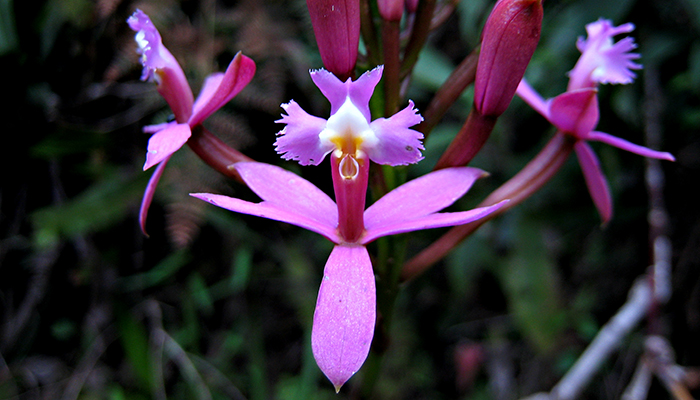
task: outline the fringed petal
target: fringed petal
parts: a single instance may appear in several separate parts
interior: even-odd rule
[[[632,37],[626,37],[615,44],[613,37],[622,33],[630,33],[634,28],[634,24],[628,23],[615,28],[609,20],[601,19],[586,26],[587,39],[579,38],[577,45],[582,54],[573,69],[569,73],[570,79],[568,91],[594,86],[598,83],[607,84],[627,84],[632,82],[637,75],[631,70],[642,69],[641,65],[631,61],[640,58],[639,54],[631,52],[637,47]]]
[[[408,128],[419,123],[424,120],[415,108],[413,102],[409,100],[409,106],[389,118],[380,118],[374,121],[370,125],[370,129],[374,131],[377,141],[373,146],[366,146],[364,149],[371,160],[379,164],[383,164],[395,166],[400,165],[404,165],[416,163],[423,158],[421,152],[424,148],[421,142],[424,134]]]
[[[282,119],[275,122],[280,123],[287,124],[283,130],[279,132],[275,145],[275,149],[284,159],[297,161],[302,165],[317,165],[321,163],[327,154],[334,149],[333,143],[322,143],[320,139],[319,135],[325,128],[327,121],[321,118],[313,116],[305,112],[296,102],[292,100],[288,103],[281,106],[287,114],[282,114]]]

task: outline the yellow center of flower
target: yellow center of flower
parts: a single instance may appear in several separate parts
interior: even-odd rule
[[[362,149],[376,145],[378,139],[371,129],[367,120],[360,110],[359,110],[348,97],[343,104],[327,121],[326,127],[319,135],[322,145],[332,144],[335,148],[334,152],[334,156],[341,160],[339,167],[341,176],[347,179],[351,179],[355,177],[359,170],[358,162],[363,162],[366,158],[366,154]]]

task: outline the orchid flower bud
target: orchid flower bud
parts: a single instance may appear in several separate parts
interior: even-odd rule
[[[377,0],[377,5],[379,13],[384,20],[391,21],[400,21],[402,17],[404,8],[404,0]]]
[[[357,58],[360,33],[360,2],[356,0],[307,0],[307,5],[320,54],[325,68],[330,71],[343,81],[352,76]]]
[[[510,103],[522,78],[539,40],[541,29],[543,12],[541,0],[498,0],[484,27],[475,81],[475,92],[474,101],[476,110],[486,116],[498,116],[503,113]]]

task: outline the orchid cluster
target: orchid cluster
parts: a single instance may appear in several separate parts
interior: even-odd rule
[[[498,0],[484,28],[481,45],[451,76],[421,116],[412,101],[404,100],[406,84],[428,34],[436,5],[434,1],[377,0],[376,17],[358,1],[306,0],[324,69],[311,70],[310,78],[331,106],[327,118],[310,115],[294,100],[285,103],[274,148],[281,158],[305,166],[319,166],[329,157],[334,194],[334,200],[312,183],[279,166],[255,161],[221,143],[202,126],[205,119],[236,96],[254,78],[255,62],[238,52],[224,72],[208,76],[196,101],[180,65],[162,43],[160,35],[147,15],[138,9],[128,21],[135,33],[143,68],[142,80],[152,80],[174,113],[174,121],[143,128],[150,136],[144,170],[157,166],[144,195],[140,216],[141,226],[145,233],[146,215],[158,181],[171,155],[186,143],[211,167],[247,185],[262,200],[257,203],[217,194],[196,193],[192,196],[228,210],[292,224],[322,235],[334,244],[322,276],[312,325],[311,344],[315,361],[337,390],[362,367],[370,352],[378,318],[377,285],[396,289],[400,278],[409,279],[432,264],[482,224],[525,200],[551,178],[571,151],[576,151],[594,202],[605,222],[612,217],[611,196],[597,160],[587,141],[599,141],[645,156],[673,161],[671,154],[651,150],[595,130],[599,116],[597,85],[603,83],[631,84],[635,76],[632,70],[640,69],[632,37],[613,42],[613,36],[633,31],[632,23],[617,27],[602,19],[587,26],[588,38],[577,41],[582,55],[572,72],[566,93],[545,101],[522,78],[539,40],[543,8],[539,0]],[[468,211],[439,212],[459,200],[485,172],[467,165],[486,142],[500,115],[505,111],[516,93],[559,130],[546,151],[476,208]],[[391,188],[380,178],[394,167],[414,164],[422,160],[423,140],[465,88],[474,83],[474,106],[464,125],[436,165],[434,171]],[[395,264],[392,271],[378,271],[366,246],[377,239],[419,230],[455,226],[444,235],[446,245],[428,248],[404,266]],[[368,187],[379,178],[382,196],[366,208]],[[358,62],[360,35],[366,43],[362,66]],[[379,107],[370,102],[380,86]],[[403,32],[410,38],[406,42],[398,39]]]

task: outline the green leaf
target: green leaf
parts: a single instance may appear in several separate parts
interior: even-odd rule
[[[117,324],[120,335],[120,340],[124,349],[127,359],[133,370],[135,376],[144,388],[150,391],[153,384],[152,363],[149,350],[149,337],[147,331],[141,322],[137,320],[129,313],[125,311],[117,312]]]
[[[160,262],[150,270],[146,272],[122,278],[120,284],[125,291],[134,291],[141,290],[153,287],[164,282],[175,275],[180,269],[191,261],[191,255],[186,249],[182,249],[171,254]]]
[[[500,278],[505,293],[508,299],[508,306],[516,322],[524,336],[542,352],[548,352],[554,348],[565,327],[565,314],[560,305],[559,295],[558,280],[554,262],[544,245],[545,240],[542,236],[540,227],[537,223],[521,219],[516,225],[514,250],[505,262],[500,271]]]

